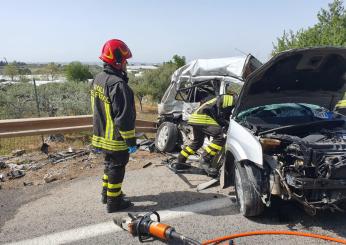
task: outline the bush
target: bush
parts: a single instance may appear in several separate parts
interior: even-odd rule
[[[87,65],[83,65],[82,63],[78,62],[72,62],[65,67],[65,75],[68,81],[74,81],[76,82],[87,81],[87,79],[89,79],[93,78],[93,77]]]
[[[50,83],[37,86],[41,116],[57,116],[80,115],[91,114],[90,103],[89,85],[85,83],[68,82],[70,83]],[[33,85],[29,83],[19,83],[17,84],[7,85],[0,87],[0,119],[24,118],[29,117],[37,117],[38,115],[37,111]]]

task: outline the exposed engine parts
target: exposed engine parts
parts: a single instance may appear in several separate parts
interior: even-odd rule
[[[264,160],[268,165],[271,172],[269,180],[270,184],[269,191],[272,195],[277,195],[284,199],[293,199],[304,205],[305,209],[311,214],[315,214],[316,210],[325,209],[343,211],[339,204],[346,201],[346,132],[339,129],[334,131],[322,129],[320,132],[306,132],[307,135],[278,134],[274,132],[264,135],[260,139],[264,153]]]

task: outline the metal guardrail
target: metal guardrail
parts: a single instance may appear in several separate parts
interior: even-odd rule
[[[7,138],[23,136],[42,135],[60,133],[66,133],[86,131],[92,131],[92,120],[93,120],[91,115],[83,115],[81,116],[50,117],[37,118],[19,119],[0,120],[0,138]],[[157,127],[156,122],[141,120],[136,120],[136,131],[139,132],[152,133],[156,132]]]

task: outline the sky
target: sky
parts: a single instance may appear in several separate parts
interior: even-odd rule
[[[114,38],[120,39],[126,42],[132,51],[133,57],[129,62],[136,62],[157,63],[170,60],[174,54],[183,55],[188,61],[197,58],[217,58],[242,55],[242,52],[251,53],[259,59],[265,62],[269,57],[276,38],[282,35],[284,30],[296,30],[314,25],[317,21],[317,12],[322,8],[326,8],[332,0],[236,0],[136,0],[0,0],[0,61],[5,57],[8,61],[41,62],[69,62],[73,61],[92,62],[98,62],[101,48],[105,41]]]

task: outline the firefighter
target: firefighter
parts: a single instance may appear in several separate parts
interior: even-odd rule
[[[224,131],[228,126],[228,120],[231,114],[236,97],[234,93],[233,95],[226,94],[225,95],[221,95],[208,101],[203,104],[193,113],[191,115],[187,123],[193,127],[193,140],[190,145],[183,147],[178,157],[178,162],[173,167],[179,170],[190,168],[191,165],[185,164],[189,156],[196,154],[197,150],[203,146],[205,137],[210,135],[213,139],[212,142],[204,148],[201,157],[200,166],[211,176],[215,176],[218,174],[218,170],[211,166],[212,158],[220,151],[221,151],[225,143]]]
[[[105,165],[103,179],[102,198],[102,202],[107,205],[107,211],[110,213],[127,208],[133,205],[129,200],[125,198],[122,192],[122,184],[125,173],[125,167],[129,160],[129,154],[136,152],[135,123],[136,115],[133,92],[128,84],[128,79],[126,70],[127,60],[132,57],[131,51],[123,41],[114,39],[108,41],[104,44],[100,58],[104,63],[102,72],[97,75],[93,81],[91,87],[91,103],[93,114],[93,128],[92,145],[96,148],[104,152],[104,163]]]

